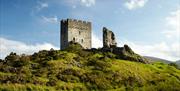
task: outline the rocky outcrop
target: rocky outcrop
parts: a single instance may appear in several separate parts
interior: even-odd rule
[[[112,53],[116,54],[118,58],[126,60],[134,61],[144,63],[149,63],[149,61],[143,57],[138,54],[135,53],[128,45],[124,45],[124,47],[119,47],[113,48],[113,49]]]
[[[115,37],[114,33],[105,27],[103,27],[103,47],[107,48],[116,47],[117,45],[115,38]]]
[[[145,58],[141,56],[140,55],[135,53],[129,46],[125,44],[123,47],[119,47],[107,48],[102,48],[101,51],[104,52],[110,52],[116,55],[117,58],[120,59],[132,61],[144,63],[146,64],[150,62]]]

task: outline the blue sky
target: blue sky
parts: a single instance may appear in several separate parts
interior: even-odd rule
[[[128,44],[136,52],[142,55],[153,56],[170,60],[174,61],[180,59],[180,20],[180,5],[180,0],[0,0],[0,35],[1,53],[0,51],[1,58],[4,58],[9,52],[13,51],[19,53],[25,53],[30,54],[39,50],[52,48],[58,49],[60,45],[59,41],[60,41],[60,25],[59,21],[62,19],[70,18],[86,20],[87,21],[91,21],[93,25],[92,27],[93,31],[92,37],[93,41],[93,47],[102,47],[102,27],[106,27],[110,29],[115,33],[117,42],[119,46],[123,46],[123,44]]]

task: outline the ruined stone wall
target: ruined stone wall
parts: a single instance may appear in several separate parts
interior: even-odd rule
[[[113,32],[104,27],[103,28],[103,47],[107,48],[116,47],[117,45],[115,38],[115,36]]]
[[[77,43],[81,44],[83,48],[88,49],[92,48],[91,47],[91,23],[89,22],[78,20],[72,19],[68,19],[66,20],[62,20],[61,23],[61,37],[62,35],[61,40],[61,49],[63,49],[69,45],[67,44],[71,41],[77,42]]]
[[[60,35],[61,39],[60,37],[60,44],[61,42],[60,47],[62,49],[63,49],[68,46],[68,24],[67,20],[61,20],[61,25],[59,26],[61,26],[60,30],[61,28]]]

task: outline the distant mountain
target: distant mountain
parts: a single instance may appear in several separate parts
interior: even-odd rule
[[[176,64],[180,66],[180,60],[179,60],[175,62]]]
[[[169,60],[159,58],[155,57],[148,56],[144,56],[144,57],[152,62],[156,62],[157,61],[169,64],[170,63],[172,62]]]

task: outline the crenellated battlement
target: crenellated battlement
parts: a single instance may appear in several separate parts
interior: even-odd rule
[[[61,20],[61,23],[67,23],[68,22],[70,24],[80,24],[85,26],[88,25],[88,26],[91,25],[91,22],[85,21],[74,19],[65,19]]]
[[[67,25],[68,24],[67,20],[63,20],[65,19],[61,20],[61,25]]]

